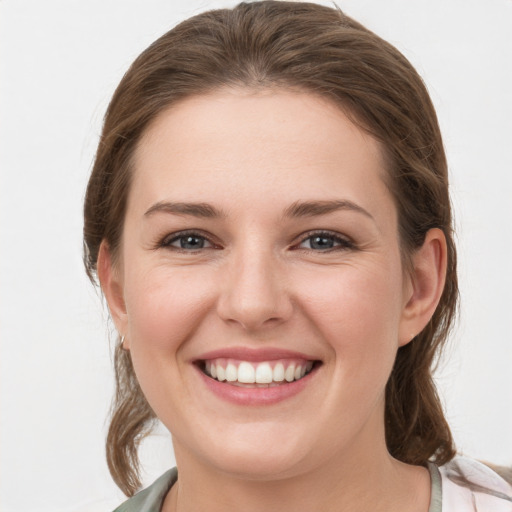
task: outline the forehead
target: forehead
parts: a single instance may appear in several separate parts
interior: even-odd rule
[[[337,194],[348,196],[366,195],[366,202],[391,200],[384,184],[385,172],[381,147],[378,142],[351,122],[339,107],[327,100],[308,93],[277,90],[254,91],[241,89],[227,89],[183,100],[160,114],[148,128],[138,144],[134,160],[134,176],[131,196],[137,196],[137,202],[148,204],[169,195],[180,195],[179,199],[192,201],[217,199],[226,203],[228,208],[238,202],[247,206],[261,198],[292,202],[298,199],[328,199]],[[344,198],[357,200],[357,196]]]

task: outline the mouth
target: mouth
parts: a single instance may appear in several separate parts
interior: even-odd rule
[[[191,362],[208,390],[221,400],[233,403],[238,406],[269,406],[294,397],[302,393],[307,389],[316,389],[312,387],[323,361],[303,353],[272,347],[255,349],[246,347],[230,347],[211,351],[203,354]]]
[[[208,377],[218,382],[234,386],[249,388],[267,388],[287,385],[303,379],[318,367],[321,361],[298,358],[290,358],[262,361],[251,361],[227,358],[213,358],[195,362],[200,370]]]

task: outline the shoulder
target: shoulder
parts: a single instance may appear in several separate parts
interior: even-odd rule
[[[479,462],[466,457],[458,456],[444,466],[439,467],[442,484],[442,512],[461,512],[465,511],[486,512],[512,512],[512,486],[490,468]]]
[[[166,472],[151,485],[145,489],[139,492],[118,507],[112,512],[160,512],[164,499],[169,490],[176,481],[177,479],[177,471],[175,467]]]

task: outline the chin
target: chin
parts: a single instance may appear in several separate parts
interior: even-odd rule
[[[268,425],[256,427],[239,425],[234,429],[226,429],[221,433],[210,430],[209,435],[202,438],[202,442],[194,444],[195,460],[201,460],[213,469],[242,479],[262,481],[284,479],[300,473],[308,456],[307,444],[301,435],[294,435],[283,425],[274,424],[271,429]],[[177,456],[180,448],[175,445]]]
[[[261,450],[252,448],[232,453],[224,453],[224,457],[221,461],[215,460],[213,463],[218,471],[236,476],[241,479],[259,481],[274,481],[291,477],[296,475],[303,470],[303,459],[295,454],[287,454],[265,453]]]

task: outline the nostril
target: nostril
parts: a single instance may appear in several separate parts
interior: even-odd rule
[[[217,311],[220,318],[231,324],[239,324],[244,330],[252,331],[277,325],[291,317],[293,309],[289,295],[282,283],[282,279],[268,267],[272,262],[267,261],[262,254],[245,254],[246,258],[242,266],[234,266],[233,271],[226,278],[221,289],[217,306]]]

